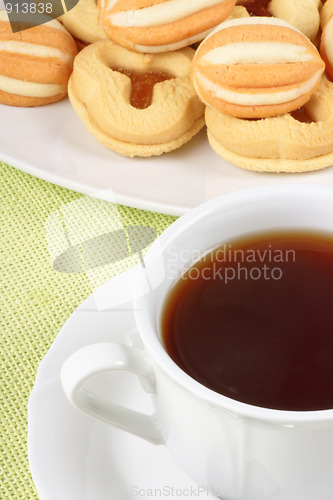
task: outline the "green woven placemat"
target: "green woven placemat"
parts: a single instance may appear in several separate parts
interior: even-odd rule
[[[135,246],[135,231],[131,233],[122,229],[134,226],[152,227],[159,234],[174,221],[175,217],[119,206],[93,199],[48,183],[19,171],[0,162],[0,205],[1,209],[0,242],[1,289],[0,298],[0,340],[1,358],[0,393],[1,421],[0,436],[0,499],[7,500],[17,499],[34,500],[38,498],[30,473],[27,455],[27,404],[35,379],[38,366],[64,323],[81,302],[90,295],[92,291],[112,277],[138,263],[140,259],[139,244]],[[105,238],[112,243],[119,237],[120,254],[95,251],[105,247]],[[82,258],[82,242],[88,242],[85,247],[85,262]],[[129,250],[128,255],[124,255],[125,239]]]

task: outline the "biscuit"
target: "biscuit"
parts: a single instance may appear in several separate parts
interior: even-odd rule
[[[299,30],[311,40],[314,41],[318,32],[320,25],[320,10],[321,4],[320,0],[239,0],[237,2],[238,5],[243,5],[248,8],[249,12],[253,12],[254,10],[255,15],[270,15],[284,20]]]
[[[116,43],[132,50],[148,53],[172,51],[185,47],[202,40],[216,26],[227,18],[234,8],[236,0],[101,0],[98,5],[101,24],[108,37]]]
[[[308,121],[300,121],[289,113],[275,117],[258,120],[245,120],[222,114],[211,108],[206,108],[206,119],[209,142],[215,152],[234,165],[250,170],[261,172],[307,172],[327,167],[333,164],[333,85],[324,74],[318,88],[298,115],[304,114]]]
[[[65,14],[59,18],[65,27],[72,35],[74,37],[81,42],[92,43],[96,41],[106,39],[107,37],[104,32],[99,23],[98,19],[97,0],[80,0],[76,6]],[[81,44],[80,47],[82,49]]]
[[[224,22],[203,41],[196,53],[193,63],[193,82],[199,97],[204,103],[220,112],[243,118],[260,118],[279,115],[297,109],[307,102],[318,85],[325,66],[315,46],[301,33],[282,20],[269,17],[249,17]]]
[[[190,75],[194,50],[190,48],[168,53],[148,55],[134,52],[114,44],[109,40],[94,43],[82,50],[75,59],[73,72],[69,84],[69,95],[71,103],[86,127],[100,143],[112,150],[125,156],[149,156],[158,155],[176,149],[192,138],[204,125],[204,106],[199,100],[192,85]],[[132,82],[125,72],[144,76],[152,72],[169,75],[170,79],[157,83],[153,88],[151,104],[142,109],[138,109],[131,104]]]
[[[58,21],[52,20],[45,24],[21,31],[13,33],[5,11],[0,11],[0,102],[7,105],[27,107],[32,106],[38,106],[58,101],[67,96],[67,86],[69,77],[72,71],[73,61],[78,49],[72,37]]]
[[[326,66],[326,72],[329,78],[333,81],[333,17],[332,15],[326,23],[322,33],[320,48],[320,52],[322,57],[325,62]]]
[[[333,13],[333,0],[326,0],[326,2],[324,4],[320,13],[320,17],[321,27],[323,30],[325,26],[329,19]]]

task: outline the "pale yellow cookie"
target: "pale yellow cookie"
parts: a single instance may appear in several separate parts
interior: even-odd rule
[[[216,153],[235,165],[251,170],[263,172],[306,172],[319,169],[333,165],[333,84],[323,75],[320,85],[303,110],[311,122],[300,122],[288,113],[280,116],[258,120],[245,120],[222,114],[211,108],[206,108],[206,119],[209,142]]]
[[[319,12],[320,0],[271,0],[269,8],[273,16],[283,19],[293,26],[298,29],[311,40],[315,40],[317,34],[320,26],[320,14]]]
[[[25,107],[38,106],[58,101],[67,96],[67,86],[69,77],[72,71],[74,57],[77,53],[76,45],[72,37],[62,25],[56,20],[51,20],[45,24],[13,33],[6,11],[0,11],[0,102],[8,105]]]
[[[100,41],[88,46],[79,53],[75,60],[73,73],[69,85],[69,96],[73,106],[88,130],[103,145],[125,156],[153,156],[174,150],[188,141],[204,126],[204,105],[200,102],[192,85],[190,75],[194,50],[187,48],[173,52],[151,55],[132,52],[109,41]],[[151,104],[140,110],[131,103],[132,84],[130,78],[123,72],[129,72],[139,75],[146,75],[150,73],[167,74],[170,78],[155,85],[152,92]]]
[[[98,21],[97,0],[79,0],[78,4],[72,9],[64,15],[59,18],[59,19],[71,34],[80,41],[91,43],[108,38],[105,34]]]
[[[246,17],[250,17],[250,16],[246,8],[242,6],[238,6],[236,5],[230,15],[227,19],[228,20],[237,19]]]
[[[333,0],[326,0],[321,11],[320,16],[321,27],[323,30],[328,21],[331,16],[332,16],[333,12]]]

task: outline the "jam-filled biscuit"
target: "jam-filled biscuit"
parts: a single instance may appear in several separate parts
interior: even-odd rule
[[[246,120],[222,114],[211,108],[206,108],[206,119],[209,141],[215,152],[231,163],[249,170],[265,172],[304,172],[321,169],[333,165],[333,84],[323,75],[319,87],[311,97],[310,101],[300,110],[275,117],[258,120]]]
[[[318,32],[320,24],[320,15],[319,11],[321,6],[320,0],[237,0],[237,5],[241,5],[245,6],[251,15],[260,16],[273,16],[284,20],[299,30],[311,40],[314,41]]]
[[[321,55],[325,62],[326,66],[326,72],[329,78],[333,81],[333,14],[326,23],[322,33],[321,41],[320,50]]]
[[[109,40],[94,43],[82,50],[75,59],[73,72],[69,84],[69,96],[73,106],[88,130],[103,145],[125,156],[151,156],[174,150],[190,140],[204,125],[204,105],[200,102],[192,85],[190,75],[194,51],[190,48],[168,53],[148,55],[134,52],[114,44]]]
[[[13,33],[5,11],[0,11],[0,102],[7,105],[27,107],[32,106],[38,106],[58,101],[67,95],[67,86],[69,77],[72,71],[74,57],[77,53],[76,45],[72,37],[58,21],[52,20],[45,24]]]
[[[235,0],[100,0],[99,7],[99,15],[102,27],[111,40],[129,49],[141,52],[163,52],[176,50],[188,46],[193,43],[203,40],[210,31],[229,16],[235,5]]]
[[[60,20],[69,32],[78,40],[82,42],[90,43],[107,38],[98,21],[97,0],[80,0],[76,6],[60,18]]]
[[[282,20],[269,17],[251,17],[227,21],[223,23],[203,41],[196,53],[193,64],[193,82],[199,96],[203,102],[220,112],[243,118],[260,118],[279,115],[296,109],[305,104],[319,84],[325,66],[315,46],[300,32]]]

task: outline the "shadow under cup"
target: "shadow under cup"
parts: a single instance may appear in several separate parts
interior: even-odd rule
[[[200,373],[196,376],[190,365],[200,357],[204,358],[205,345],[209,340],[201,341],[202,349],[188,357],[188,365],[183,361],[174,347],[177,342],[180,346],[178,350],[191,351],[191,331],[187,332],[187,340],[181,332],[175,342],[170,336],[168,330],[172,321],[167,318],[172,308],[174,316],[182,314],[181,306],[177,309],[177,299],[185,303],[185,307],[190,307],[189,301],[182,300],[181,293],[189,295],[192,287],[197,286],[198,280],[187,280],[193,283],[179,286],[185,274],[192,270],[197,263],[215,249],[247,237],[261,235],[290,234],[316,236],[326,235],[333,240],[333,189],[324,186],[291,185],[287,186],[268,187],[234,193],[206,203],[182,217],[163,234],[146,256],[144,274],[137,289],[137,299],[135,304],[137,324],[144,343],[157,363],[170,375],[192,391],[214,398],[225,395],[223,403],[234,409],[234,403],[248,403],[263,409],[299,411],[328,409],[332,406],[315,407],[316,403],[297,407],[297,403],[285,407],[268,403],[260,404],[260,397],[251,399],[233,396],[231,391],[223,391],[215,388],[218,384],[210,383]],[[275,354],[272,352],[271,370],[282,370],[284,366],[274,359]],[[202,338],[211,336],[207,326],[202,332]],[[234,358],[241,363],[247,353],[244,352]],[[146,295],[141,292],[149,282],[150,292]],[[179,293],[177,298],[174,289],[184,289]],[[257,383],[260,383],[260,370],[258,370]],[[221,315],[221,331],[223,331],[223,316]],[[207,363],[209,363],[208,353],[205,353]],[[226,287],[225,291],[226,301],[228,292]],[[197,318],[202,313],[196,311]],[[272,321],[276,322],[278,318],[274,317]],[[214,345],[209,350],[214,352]],[[267,391],[270,386],[267,380]],[[197,310],[200,305],[197,300]],[[280,344],[286,340],[282,338]],[[215,389],[219,394],[213,393]]]

